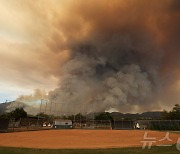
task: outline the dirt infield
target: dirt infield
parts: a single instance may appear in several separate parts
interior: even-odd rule
[[[32,148],[55,149],[85,149],[106,148],[112,148],[127,147],[142,146],[142,145],[141,141],[145,141],[143,138],[145,131],[137,130],[46,130],[42,131],[36,131],[22,132],[6,133],[0,134],[0,147],[19,147]],[[169,141],[166,139],[163,141],[157,141],[164,138],[166,134],[165,132],[147,131],[148,133],[147,137],[155,137],[157,142],[152,144],[154,145],[163,144],[174,144],[178,141],[177,140],[180,135],[176,134],[171,134],[170,132],[169,138],[173,141]]]

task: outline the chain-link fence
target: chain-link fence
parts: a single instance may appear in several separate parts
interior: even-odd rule
[[[126,130],[139,129],[158,130],[162,130],[180,131],[180,120],[131,120],[111,120],[113,121],[107,120],[75,120],[77,121],[72,121],[72,127],[70,128],[79,129],[111,129]],[[41,130],[48,129],[54,129],[53,125],[54,119],[49,120],[42,118],[25,118],[18,120],[13,119],[1,118],[0,121],[0,132],[4,132],[21,131]],[[59,128],[63,128],[65,127],[61,127]]]
[[[137,124],[137,122],[140,127],[140,129],[144,129],[157,130],[166,130],[179,131],[180,129],[180,120],[140,120],[136,121],[136,125]]]
[[[109,120],[85,120],[79,121],[75,120],[77,121],[73,121],[73,128],[78,129],[109,129],[113,128],[111,126],[111,121]]]
[[[11,119],[9,119],[9,122],[7,130],[8,132],[17,131],[27,131],[38,130],[51,129],[52,127],[52,121],[51,123],[47,121],[46,121],[42,118],[23,118],[19,120]]]
[[[131,120],[114,120],[112,123],[112,129],[116,129],[119,130],[117,129],[122,130],[128,130],[136,128],[135,127],[135,122]]]

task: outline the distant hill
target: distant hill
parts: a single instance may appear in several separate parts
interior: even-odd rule
[[[163,117],[162,116],[162,112],[158,111],[154,112],[145,112],[141,114],[141,117],[144,118],[151,118],[155,119]]]
[[[0,114],[1,114],[6,111],[7,107],[8,106],[12,103],[10,102],[6,102],[8,103],[0,103]]]
[[[126,113],[114,112],[110,113],[110,114],[114,120],[130,119],[135,119],[133,120],[138,119],[162,119],[162,112],[160,111],[152,111],[150,112],[146,112],[139,114],[141,113],[134,113],[136,114],[130,113]],[[92,119],[100,114],[102,114],[97,112],[95,113],[90,113],[87,115],[88,119]]]
[[[131,113],[127,113],[113,112],[109,114],[113,117],[114,120],[129,119],[161,119],[162,117],[162,112],[160,111],[154,111],[152,112],[145,112],[141,114],[137,113],[133,114]],[[8,106],[13,102],[8,102],[6,103],[0,103],[0,114],[1,114],[6,111],[7,107]],[[89,119],[93,119],[95,117],[99,114],[101,113],[89,113],[88,116]]]
[[[39,110],[39,107],[38,109],[32,106],[26,104],[22,102],[16,101],[11,101],[13,102],[1,103],[0,104],[0,114],[1,114],[7,111],[7,108],[10,104],[11,106],[9,110],[11,111],[17,108],[22,108],[20,107],[24,108],[25,111],[32,114],[36,115]]]
[[[137,113],[136,114],[126,113],[125,114],[118,112],[112,112],[111,115],[113,118],[113,119],[117,120],[126,119],[161,119],[162,117],[162,112],[160,111],[155,111],[151,112],[145,112],[141,114]]]

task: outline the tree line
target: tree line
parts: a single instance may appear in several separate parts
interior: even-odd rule
[[[67,116],[66,115],[60,116],[48,115],[44,113],[39,113],[35,116],[34,117],[46,119],[46,120],[58,118],[61,119],[65,119],[75,121],[91,120],[111,120],[112,122],[113,118],[112,115],[108,112],[101,112],[103,113],[99,113],[90,118],[87,117],[87,115],[82,115],[84,114],[79,113],[75,115],[71,115]],[[166,120],[180,120],[180,106],[179,104],[175,104],[171,111],[167,112],[169,111],[164,110],[162,113],[161,119]],[[26,111],[22,108],[16,108],[16,109],[11,111],[11,112],[1,114],[0,117],[1,118],[15,118],[13,119],[18,120],[22,118],[26,118],[30,116],[32,117],[32,115],[28,115]]]

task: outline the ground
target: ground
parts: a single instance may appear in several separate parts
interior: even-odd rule
[[[145,131],[145,130],[44,130],[42,131],[33,131],[21,132],[5,133],[1,133],[0,136],[0,147],[16,147],[27,148],[50,149],[99,149],[112,148],[135,147],[139,147],[143,146],[141,141],[145,141],[143,138]],[[155,145],[166,144],[176,144],[177,140],[180,135],[178,134],[170,133],[169,138],[173,141],[169,141],[166,139],[164,140],[159,142],[158,140],[165,138],[166,132],[150,131],[146,131],[148,133],[147,137],[155,137],[157,142],[152,144],[155,146]]]
[[[152,147],[152,149],[142,149],[141,147],[129,148],[122,148],[104,149],[36,149],[18,148],[9,148],[5,147],[1,148],[0,146],[0,154],[142,154],[175,154],[179,153],[175,146],[171,146],[173,147]]]

